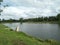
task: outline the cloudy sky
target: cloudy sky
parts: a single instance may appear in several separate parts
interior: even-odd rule
[[[3,8],[1,5],[0,7],[2,7],[3,11],[1,16],[0,17],[1,18],[10,19],[8,18],[18,19],[22,17],[25,18],[31,18],[45,16],[56,16],[59,12],[60,14],[60,0],[3,0],[2,5],[8,5],[8,7]]]

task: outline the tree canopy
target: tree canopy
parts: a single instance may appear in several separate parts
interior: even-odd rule
[[[0,2],[3,2],[3,0],[0,0]]]
[[[2,11],[0,6],[0,16],[1,14],[1,13],[3,10]],[[3,0],[0,0],[0,5],[1,7],[1,2],[3,2]]]

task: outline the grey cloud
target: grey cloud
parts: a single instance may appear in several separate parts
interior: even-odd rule
[[[19,14],[16,12],[16,14],[15,13],[5,13],[5,15],[9,15],[10,17],[12,17],[12,18],[14,17],[17,18],[17,17],[20,18],[20,17],[25,17],[26,18],[27,17],[28,18],[28,17],[37,17],[37,16],[40,17],[40,16],[55,16],[58,13],[60,12],[60,6],[59,5],[60,5],[60,0],[16,0],[14,1],[14,0],[4,0],[4,2],[3,2],[3,6],[4,4],[6,5],[7,4],[20,10],[21,9],[21,10],[24,10],[23,14],[20,14],[20,13]],[[27,11],[27,10],[30,10],[30,11]],[[8,9],[6,9],[7,11]],[[9,8],[9,7],[6,7]],[[14,11],[11,11],[14,12]],[[20,8],[19,8],[20,7]],[[17,16],[18,15],[18,16]]]

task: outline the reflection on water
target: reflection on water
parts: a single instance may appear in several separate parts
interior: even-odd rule
[[[38,24],[32,23],[22,23],[24,24],[16,23],[7,23],[3,24],[15,30],[18,25],[20,27],[20,31],[21,31],[27,34],[28,35],[33,36],[37,38],[48,39],[52,39],[59,40],[60,42],[60,25],[56,24],[52,24],[46,23],[47,24],[43,23],[42,24],[36,23]]]

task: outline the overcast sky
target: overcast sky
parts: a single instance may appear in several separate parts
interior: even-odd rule
[[[20,17],[27,18],[39,17],[44,16],[56,16],[59,12],[60,14],[60,0],[3,0],[2,5],[10,5],[7,7],[2,9],[5,11],[3,11],[1,16],[0,17],[1,18],[10,19],[8,18],[19,19]],[[2,6],[1,5],[1,7],[2,7]]]

